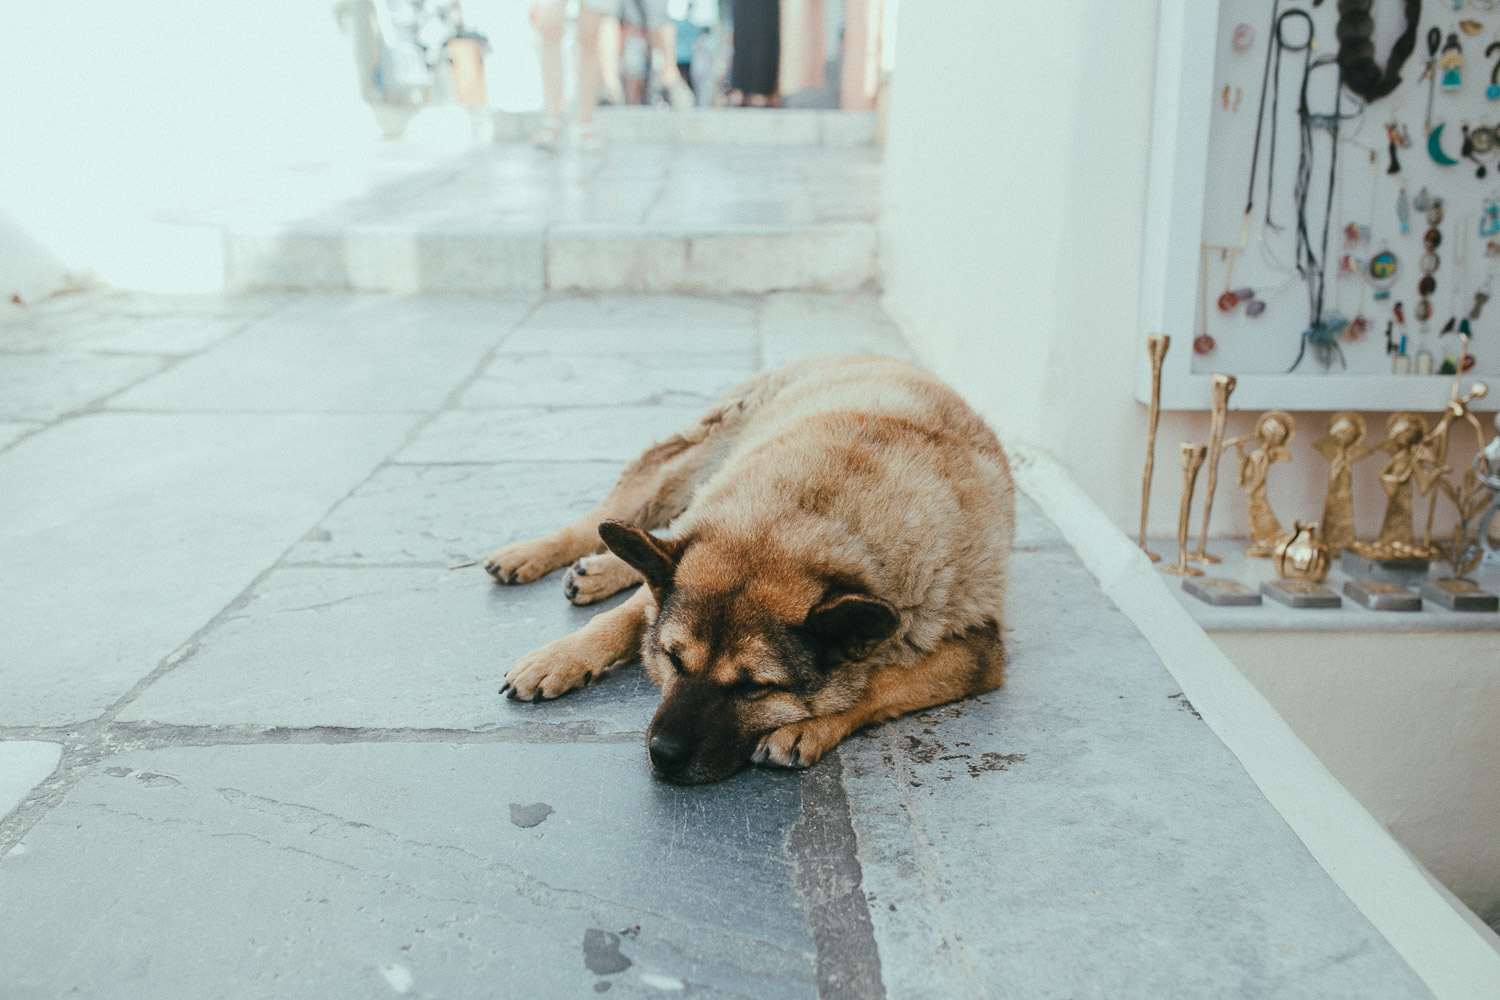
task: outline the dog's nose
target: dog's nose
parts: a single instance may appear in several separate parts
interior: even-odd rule
[[[689,751],[684,741],[665,733],[658,732],[652,735],[648,744],[648,751],[653,767],[663,774],[674,774],[689,758]]]

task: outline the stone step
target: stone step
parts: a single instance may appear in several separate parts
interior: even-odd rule
[[[595,115],[599,133],[606,142],[683,144],[703,146],[748,145],[817,145],[839,147],[876,146],[876,113],[815,109],[703,108],[679,110],[634,106],[600,108]],[[522,113],[498,111],[494,113],[494,131],[496,142],[525,141],[539,129],[544,118],[540,112]]]
[[[863,221],[790,228],[751,226],[703,230],[662,227],[562,225],[531,227],[420,228],[359,224],[341,227],[232,229],[225,236],[226,287],[234,291],[299,290],[345,290],[379,292],[621,291],[701,294],[760,293],[791,290],[832,292],[871,288],[877,280],[875,225]]]

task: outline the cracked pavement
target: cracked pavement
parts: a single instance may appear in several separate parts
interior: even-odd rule
[[[720,785],[679,789],[650,779],[641,741],[657,695],[632,664],[554,703],[518,705],[494,693],[511,661],[596,614],[565,601],[559,572],[527,587],[495,587],[471,559],[574,518],[609,487],[620,465],[746,374],[817,349],[908,351],[872,296],[789,293],[732,297],[569,295],[391,297],[331,294],[185,298],[90,292],[8,315],[0,329],[0,636],[0,997],[665,997],[1411,997],[1427,991],[1319,868],[1208,728],[1180,705],[1180,689],[1130,623],[1108,603],[1042,512],[1022,497],[1008,635],[1011,680],[1001,691],[863,732],[806,774],[753,768]]]

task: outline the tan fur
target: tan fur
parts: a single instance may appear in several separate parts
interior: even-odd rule
[[[756,377],[733,390],[692,427],[641,455],[598,509],[548,537],[496,550],[486,566],[499,582],[525,582],[579,559],[564,583],[572,601],[588,604],[644,578],[652,585],[578,632],[525,657],[505,677],[512,698],[554,698],[636,651],[664,695],[651,734],[653,767],[685,739],[694,755],[666,776],[687,782],[725,777],[750,757],[786,766],[807,766],[858,727],[999,686],[1003,678],[1002,634],[1007,563],[1013,532],[1013,490],[1005,457],[994,435],[953,391],[913,365],[873,355],[813,357]],[[604,521],[622,521],[606,554],[598,528]],[[664,528],[665,539],[641,534]]]

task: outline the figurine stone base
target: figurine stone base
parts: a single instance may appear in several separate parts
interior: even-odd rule
[[[1325,608],[1339,608],[1343,604],[1339,595],[1327,587],[1310,581],[1298,579],[1284,579],[1264,582],[1260,588],[1263,595],[1290,607],[1302,609]]]
[[[1262,604],[1261,594],[1234,580],[1219,578],[1204,577],[1183,579],[1182,590],[1212,606],[1258,606]]]
[[[1427,582],[1422,585],[1421,592],[1424,597],[1449,610],[1464,612],[1494,612],[1500,609],[1500,596],[1484,591],[1469,581],[1448,579]]]
[[[1362,580],[1374,580],[1399,584],[1417,584],[1425,577],[1430,566],[1430,560],[1423,558],[1370,558],[1346,549],[1340,557],[1340,568],[1349,575]]]
[[[1396,584],[1378,581],[1351,581],[1346,582],[1343,587],[1343,593],[1361,605],[1372,610],[1385,611],[1420,611],[1422,607],[1422,598],[1407,589]]]

